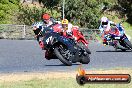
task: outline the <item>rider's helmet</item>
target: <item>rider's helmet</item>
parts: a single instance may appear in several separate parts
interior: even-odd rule
[[[107,17],[102,17],[101,20],[101,24],[104,28],[105,27],[108,25],[108,21],[109,21]]]
[[[46,13],[42,15],[42,18],[45,23],[49,23],[50,19],[50,15]]]
[[[65,30],[69,29],[68,28],[68,20],[67,19],[63,19],[61,22],[62,26],[64,29]]]

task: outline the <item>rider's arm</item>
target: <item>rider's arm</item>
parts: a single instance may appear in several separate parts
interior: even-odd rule
[[[70,22],[68,25],[68,30],[66,31],[68,35],[72,36],[72,30],[73,26]]]
[[[101,35],[104,30],[102,26],[100,25],[99,29],[101,33]]]
[[[50,20],[54,23],[52,24],[56,24],[57,23],[55,19],[52,17],[50,17]]]
[[[116,26],[116,23],[112,21],[109,21],[110,25]]]

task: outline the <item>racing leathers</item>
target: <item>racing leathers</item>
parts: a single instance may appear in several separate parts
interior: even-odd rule
[[[110,22],[109,20],[107,25],[104,25],[100,24],[99,31],[100,29],[100,34],[103,41],[103,44],[106,45],[107,45],[107,38],[106,40],[107,33],[108,35],[111,30],[111,25],[115,25],[115,23],[111,21]],[[114,29],[113,28],[113,30],[114,30]]]

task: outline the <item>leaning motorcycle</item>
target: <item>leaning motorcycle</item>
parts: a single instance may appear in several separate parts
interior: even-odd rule
[[[110,45],[114,47],[115,49],[116,50],[121,49],[122,51],[131,50],[132,52],[132,45],[130,41],[126,35],[124,30],[122,26],[121,25],[122,22],[118,23],[114,28],[111,28],[111,30],[105,37],[107,41],[108,45]]]
[[[79,28],[75,26],[75,28],[74,26],[72,30],[73,36],[73,37],[81,47],[85,48],[88,53],[91,54],[91,52],[88,47],[88,42],[85,38],[82,32],[78,30],[80,29]]]
[[[79,32],[79,27],[77,26],[73,26],[72,31],[72,36],[67,36],[67,33],[65,32],[64,31],[63,36],[67,37],[68,38],[74,38],[75,41],[80,47],[85,48],[88,53],[91,54],[91,52],[88,47],[88,42],[85,38],[82,32],[80,30]],[[62,27],[62,25],[60,24],[56,24],[51,27],[53,28],[55,32],[60,32]]]
[[[52,57],[49,59],[55,58],[57,57],[60,61],[66,65],[71,66],[73,62],[74,63],[79,62],[83,64],[88,64],[90,62],[90,58],[89,55],[84,48],[82,48],[76,45],[76,43],[70,39],[60,35],[59,33],[55,32],[54,31],[52,28],[53,27],[44,27],[43,31],[39,31],[41,32],[37,33],[43,35],[43,42],[42,40],[43,44],[42,42],[43,46],[43,49],[47,51],[49,56]]]
[[[89,55],[84,48],[82,48],[76,45],[76,43],[70,39],[60,35],[60,34],[53,31],[54,30],[49,27],[45,27],[43,31],[44,36],[43,41],[44,45],[44,49],[48,51],[52,52],[52,54],[57,56],[60,61],[66,65],[70,66],[73,64],[71,63],[81,62],[83,64],[88,64],[90,62],[90,58]]]

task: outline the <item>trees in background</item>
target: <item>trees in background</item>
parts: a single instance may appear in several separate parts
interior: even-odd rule
[[[82,27],[95,28],[98,26],[98,20],[100,16],[100,7],[97,1],[95,0],[66,0],[65,9],[65,17],[69,20],[75,24],[77,24]]]
[[[8,23],[8,24],[11,23],[15,23],[17,13],[19,10],[19,0],[0,0],[0,24],[3,23],[1,24]],[[12,22],[13,19],[14,22]]]
[[[43,8],[39,6],[38,7],[35,5],[31,7],[27,6],[29,5],[25,6],[21,5],[19,11],[20,9],[20,12],[18,18],[20,23],[23,24],[30,25],[34,22],[32,21],[41,21],[41,17],[43,13],[48,13],[55,18],[60,17],[61,16],[61,12],[59,11],[57,7],[59,7],[60,3],[59,5],[59,1],[62,1],[60,0],[38,0],[41,5],[43,2]]]
[[[131,24],[132,24],[132,0],[118,0],[119,7],[120,5],[122,9],[124,9],[123,13],[124,12],[123,14],[126,14],[127,18],[128,18],[127,21],[128,22]]]
[[[23,24],[30,25],[34,22],[41,21],[42,19],[42,17],[41,17],[43,13],[48,13],[55,18],[58,17],[60,17],[61,13],[57,12],[57,10],[52,10],[52,11],[49,9],[45,7],[46,8],[42,8],[32,7],[33,8],[29,7],[21,7],[20,10],[18,17],[17,17],[20,24]]]
[[[132,19],[131,21],[132,13],[132,1],[130,0],[65,0],[65,18],[66,18],[71,22],[76,25],[78,25],[82,27],[95,28],[97,28],[99,25],[98,21],[102,15],[103,13],[103,16],[106,11],[111,11],[116,10],[114,11],[118,11],[121,10],[116,8],[119,7],[126,10],[121,11],[123,15],[126,14],[128,18],[128,20],[127,21],[132,24]],[[13,23],[22,24],[31,25],[33,20],[36,21],[40,21],[42,13],[48,13],[55,18],[61,18],[62,20],[62,6],[63,0],[37,0],[40,2],[38,3],[43,3],[43,8],[31,7],[19,5],[19,1],[21,0],[0,0],[0,23]],[[115,15],[112,14],[114,18]]]

